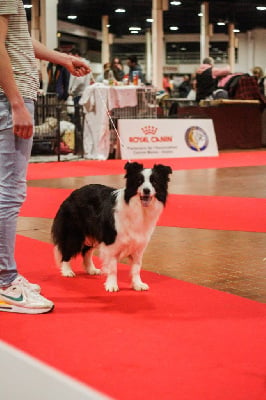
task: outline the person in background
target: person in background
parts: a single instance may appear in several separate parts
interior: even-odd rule
[[[179,85],[178,89],[179,93],[179,97],[182,98],[186,98],[191,88],[190,77],[189,75],[184,75],[183,78],[183,82]]]
[[[47,66],[48,84],[47,89],[47,93],[55,93],[57,96],[58,100],[64,101],[67,99],[68,95],[68,91],[70,75],[69,71],[64,67],[61,65],[50,62],[49,62]],[[60,52],[60,51],[57,47],[53,50],[56,51]]]
[[[49,62],[46,69],[48,78],[47,92],[50,93],[56,93],[56,78],[57,74],[56,73],[57,65],[51,62]],[[60,51],[59,48],[54,48],[54,51]]]
[[[231,73],[229,65],[222,68],[214,68],[214,60],[210,57],[206,57],[203,62],[197,70],[196,72],[197,90],[196,99],[198,103],[200,100],[211,99],[213,93],[217,88],[217,83],[218,79],[227,75]]]
[[[186,98],[189,100],[196,101],[196,92],[197,82],[195,77],[194,77],[192,78],[191,79],[191,88]]]
[[[103,65],[103,73],[97,76],[96,81],[97,82],[103,82],[104,80],[108,80],[109,76],[109,73],[111,69],[111,64],[112,63],[108,62]]]
[[[253,68],[252,73],[255,78],[256,78],[259,88],[260,92],[265,96],[266,96],[266,80],[263,71],[264,70],[260,67],[257,66]]]
[[[123,79],[125,75],[123,68],[123,67],[122,63],[120,59],[116,57],[115,56],[111,62],[111,70],[112,70],[114,75],[114,79],[119,82],[123,81]]]
[[[18,215],[26,195],[26,175],[28,163],[30,157],[33,139],[34,113],[34,105],[39,87],[39,78],[36,58],[48,61],[54,64],[63,66],[71,73],[77,76],[82,76],[90,72],[88,65],[78,58],[56,51],[48,49],[38,41],[30,38],[26,14],[22,0],[1,0],[0,5],[0,311],[33,314],[47,313],[52,310],[54,306],[53,302],[40,295],[40,286],[29,282],[26,278],[19,274],[14,254],[15,250],[16,227]]]
[[[169,95],[170,96],[171,96],[172,88],[171,82],[170,80],[170,76],[168,74],[164,74],[163,78],[163,82],[162,84],[164,91],[168,93]]]
[[[133,55],[127,57],[127,64],[129,68],[129,81],[132,82],[133,82],[133,76],[134,72],[137,72],[138,76],[138,78],[142,81],[140,82],[144,82],[144,77],[141,66],[138,63],[138,61],[137,56]]]
[[[89,84],[90,84],[91,74],[87,74],[82,76],[76,76],[71,74],[70,76],[69,83],[68,92],[71,97],[72,95],[74,106],[74,114],[73,123],[74,123],[77,130],[77,131],[81,132],[82,127],[81,124],[79,105],[79,101],[84,91]],[[70,52],[72,55],[80,59],[89,65],[89,61],[84,58],[81,57],[81,54],[79,50],[74,48]]]
[[[74,105],[77,106],[82,95],[86,87],[90,84],[91,74],[87,74],[82,76],[76,76],[71,74],[70,77],[69,82],[68,93],[73,97]],[[82,58],[79,50],[77,49],[72,49],[69,53],[78,58],[89,65],[89,61],[84,58]]]

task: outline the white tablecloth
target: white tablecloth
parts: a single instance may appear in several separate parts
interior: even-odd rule
[[[83,106],[85,114],[84,128],[83,137],[84,157],[90,159],[106,160],[109,156],[110,144],[110,133],[108,112],[114,108],[133,107],[137,106],[137,88],[133,86],[107,86],[100,83],[95,83],[95,84],[88,86],[81,97],[79,104]]]

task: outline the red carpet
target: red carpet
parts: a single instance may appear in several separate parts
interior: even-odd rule
[[[266,199],[233,197],[212,196],[178,195],[170,194],[167,205],[157,225],[165,226],[209,229],[266,232]],[[53,218],[62,201],[71,193],[71,189],[59,189],[47,188],[29,187],[28,192],[27,199],[21,210],[20,216],[49,218]]]
[[[1,313],[0,338],[85,383],[119,400],[141,400],[145,399],[160,400],[265,400],[266,342],[266,309],[265,305],[225,293],[201,287],[148,272],[143,272],[143,279],[150,284],[150,291],[138,293],[129,289],[127,267],[121,266],[120,277],[121,289],[119,293],[108,294],[103,290],[103,277],[89,277],[80,272],[76,279],[62,278],[57,270],[53,265],[51,245],[18,236],[17,245],[17,259],[22,272],[28,278],[41,284],[44,294],[55,302],[56,307],[53,313],[39,316],[30,316]]]
[[[28,171],[28,180],[39,179],[48,179],[52,178],[103,175],[124,174],[124,168],[125,160],[87,161],[83,161],[43,163],[30,163]],[[222,153],[217,157],[191,158],[160,159],[155,162],[171,166],[173,170],[205,168],[217,168],[232,167],[251,166],[266,165],[266,150],[264,151],[236,152]],[[146,167],[150,167],[154,164],[154,160],[140,160],[144,165]]]

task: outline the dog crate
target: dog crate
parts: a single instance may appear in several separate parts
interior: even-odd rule
[[[118,119],[146,119],[157,118],[157,108],[156,89],[152,87],[146,86],[145,87],[137,88],[137,104],[135,107],[131,107],[115,108],[111,110],[110,114],[114,123],[115,128],[118,129]],[[114,128],[112,123],[110,123],[110,158],[120,158],[120,146],[118,146],[118,141],[117,134]]]
[[[37,101],[35,107],[35,121],[33,143],[32,151],[31,155],[48,155],[57,154],[57,160],[60,161],[60,155],[71,153],[79,154],[83,155],[82,138],[83,114],[81,106],[70,106],[65,103],[58,100],[56,94],[52,93],[48,93],[44,95],[38,95]]]

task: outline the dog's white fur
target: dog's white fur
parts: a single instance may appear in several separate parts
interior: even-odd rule
[[[149,285],[142,281],[140,274],[142,263],[143,254],[154,230],[159,217],[165,205],[156,199],[155,194],[155,190],[150,181],[151,169],[143,169],[144,182],[139,187],[136,195],[131,197],[128,204],[124,201],[124,195],[125,189],[119,189],[115,191],[116,199],[116,203],[114,211],[115,226],[117,235],[114,243],[107,245],[103,242],[99,243],[93,243],[93,239],[88,237],[83,244],[94,245],[87,252],[83,258],[83,266],[86,272],[91,275],[99,274],[102,272],[106,274],[107,278],[104,285],[107,292],[115,292],[119,290],[117,279],[117,264],[120,259],[128,257],[131,265],[131,282],[133,289],[140,291],[149,289]],[[76,276],[71,267],[70,262],[61,262],[62,256],[57,246],[54,247],[56,263],[61,266],[61,272],[63,276],[70,277]],[[102,270],[95,267],[92,257],[96,247],[99,251],[99,256],[103,263]],[[141,196],[145,195],[144,189],[150,191],[150,200],[146,204],[141,201]]]

